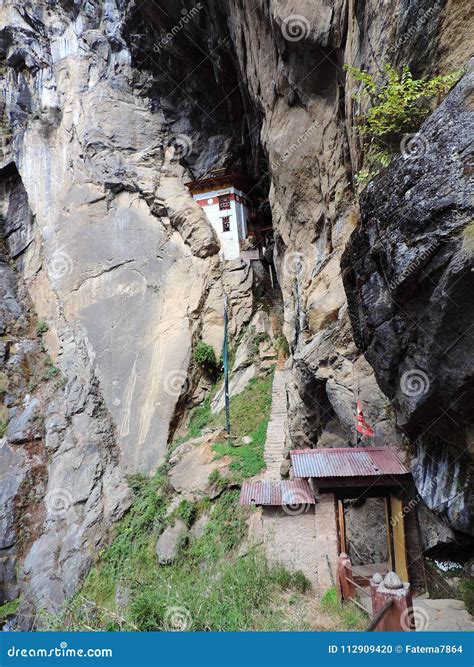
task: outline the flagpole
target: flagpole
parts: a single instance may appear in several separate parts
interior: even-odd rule
[[[358,423],[359,423],[356,419],[356,446],[359,446],[360,442],[360,434],[358,428]],[[357,379],[357,396],[356,409],[356,413],[358,416],[359,396],[359,382]]]
[[[223,355],[224,377],[225,414],[225,428],[230,441],[230,408],[229,385],[228,351],[228,302],[227,295],[224,293],[224,334]]]

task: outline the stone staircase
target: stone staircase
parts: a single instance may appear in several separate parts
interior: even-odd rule
[[[281,479],[280,472],[280,467],[283,461],[285,445],[285,438],[287,427],[287,411],[286,388],[286,380],[288,371],[284,367],[284,360],[279,360],[276,367],[273,381],[272,392],[272,405],[270,419],[268,427],[264,455],[266,469],[262,476],[262,480],[277,481]]]

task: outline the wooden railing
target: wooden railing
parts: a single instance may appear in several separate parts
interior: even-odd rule
[[[374,574],[370,581],[367,577],[368,587],[363,587],[354,580],[351,562],[346,553],[341,553],[337,562],[337,585],[338,593],[342,602],[351,601],[364,611],[371,619],[366,631],[410,631],[415,630],[413,620],[414,616],[413,612],[411,591],[409,583],[403,583],[395,572],[389,572],[384,578],[378,573]],[[356,591],[371,598],[372,615],[359,601],[356,597]]]

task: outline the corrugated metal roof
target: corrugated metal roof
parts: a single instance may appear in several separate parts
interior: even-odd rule
[[[398,475],[407,474],[409,471],[403,462],[403,453],[397,452],[396,448],[384,447],[355,447],[353,448],[331,448],[292,450],[290,454],[293,470],[296,476],[302,478],[379,476],[384,475]]]
[[[305,480],[283,480],[279,481],[270,481],[244,482],[241,489],[240,500],[240,504],[245,505],[260,505],[275,506],[305,504],[315,504],[315,499],[308,482]]]

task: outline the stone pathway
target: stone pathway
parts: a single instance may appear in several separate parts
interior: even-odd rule
[[[414,599],[413,604],[415,611],[415,618],[418,631],[467,631],[474,632],[474,619],[468,612],[462,600],[448,599],[425,599],[421,596]]]
[[[262,476],[262,480],[277,481],[281,479],[280,472],[280,468],[283,461],[287,423],[286,379],[288,371],[279,363],[275,370],[272,389],[272,405],[269,425],[268,425],[264,456],[266,465],[266,469]]]
[[[448,599],[427,599],[424,594],[413,599],[414,616],[416,625],[417,632],[458,631],[474,631],[474,619],[468,612],[462,600]],[[366,595],[359,595],[358,599],[366,609],[371,616],[372,614],[372,606],[370,597]]]

